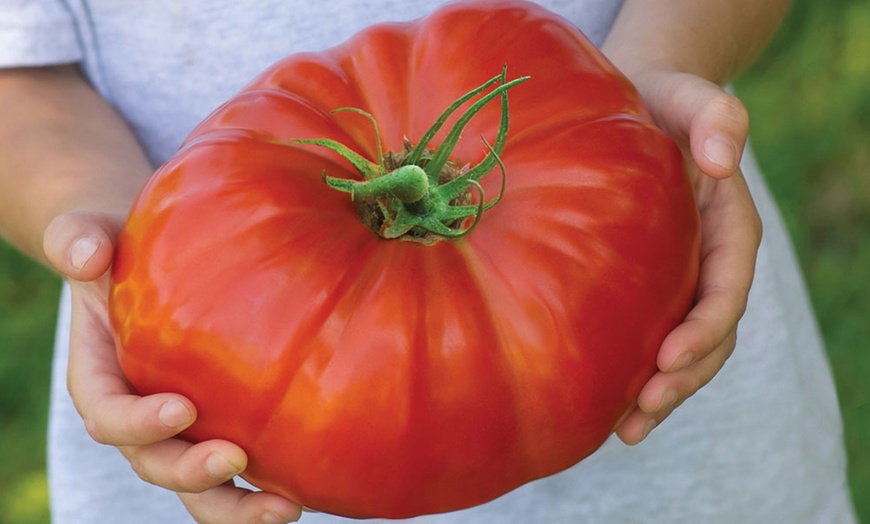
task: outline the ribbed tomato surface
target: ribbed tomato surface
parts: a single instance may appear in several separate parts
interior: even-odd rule
[[[337,48],[291,56],[275,64],[201,124],[172,159],[156,172],[136,200],[118,243],[110,305],[123,370],[140,394],[174,391],[190,398],[198,408],[198,421],[183,435],[194,441],[221,437],[241,445],[251,458],[245,477],[258,486],[320,511],[356,517],[402,517],[458,509],[488,501],[524,483],[568,468],[600,447],[653,372],[659,344],[690,308],[697,280],[699,235],[697,209],[675,145],[653,125],[635,89],[568,21],[525,1],[471,1],[451,4],[414,22],[372,26]],[[347,106],[362,109],[377,119],[383,151],[402,151],[405,138],[415,143],[451,102],[501,71],[506,64],[509,77],[531,77],[509,91],[510,129],[502,157],[506,173],[504,196],[465,238],[426,244],[381,239],[362,224],[350,196],[327,187],[321,176],[360,178],[352,165],[327,149],[292,143],[292,139],[329,138],[376,162],[377,150],[372,124],[358,114],[330,112]],[[472,119],[452,155],[455,165],[476,164],[489,152],[480,137],[494,140],[502,115],[495,101]],[[496,171],[482,180],[487,195],[497,195],[502,179]],[[430,145],[437,148],[445,133],[440,132]]]

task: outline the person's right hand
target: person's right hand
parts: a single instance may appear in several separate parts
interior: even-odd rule
[[[632,77],[656,122],[682,149],[687,173],[695,191],[701,225],[700,271],[695,302],[683,322],[663,340],[657,360],[658,370],[645,385],[639,395],[636,409],[620,423],[615,432],[627,444],[637,444],[687,399],[711,381],[722,368],[736,347],[738,324],[745,312],[762,234],[762,225],[751,194],[739,166],[748,134],[748,116],[742,103],[719,86],[697,76],[654,65]]]
[[[197,410],[188,399],[176,394],[167,393],[143,397],[136,395],[125,379],[118,363],[115,344],[108,318],[109,269],[112,262],[115,241],[124,221],[123,216],[86,212],[71,212],[56,217],[47,227],[44,237],[44,250],[49,262],[70,282],[72,305],[69,368],[67,376],[69,391],[91,437],[99,443],[115,446],[130,462],[133,469],[143,480],[178,493],[191,515],[201,524],[283,523],[299,520],[300,506],[273,494],[234,487],[232,478],[246,469],[247,457],[241,448],[227,441],[215,440],[194,444],[174,437],[194,422]]]

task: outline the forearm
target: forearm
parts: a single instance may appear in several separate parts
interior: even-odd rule
[[[779,25],[792,0],[626,0],[621,12],[603,47],[604,51],[613,62],[631,77],[638,72],[652,67],[693,74],[722,85],[741,72],[767,44]]]
[[[47,262],[42,251],[43,234],[49,222],[59,214],[77,209],[118,213],[125,213],[138,190],[150,174],[151,167],[135,138],[125,123],[103,99],[90,87],[73,66],[8,70],[0,72],[0,208],[0,234],[27,254],[42,262]]]

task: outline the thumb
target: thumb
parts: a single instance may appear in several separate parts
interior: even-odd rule
[[[43,249],[47,258],[53,267],[65,277],[80,281],[92,281],[105,274],[111,265],[113,257],[115,240],[123,224],[123,217],[109,214],[87,211],[72,211],[55,217],[46,228],[43,239]]]
[[[670,73],[665,78],[645,79],[649,88],[638,86],[656,122],[679,143],[685,147],[687,141],[694,162],[703,173],[715,178],[727,178],[737,171],[746,144],[749,127],[749,118],[747,110],[740,100],[717,85],[694,75],[682,73]]]

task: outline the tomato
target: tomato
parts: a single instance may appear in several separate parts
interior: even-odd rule
[[[459,509],[489,501],[525,483],[564,470],[594,452],[612,432],[653,372],[661,340],[682,320],[692,303],[699,270],[698,210],[677,148],[653,123],[636,90],[574,26],[558,16],[526,1],[468,1],[449,4],[417,21],[371,26],[337,48],[287,57],[268,69],[197,127],[174,156],[153,175],[136,200],[118,241],[109,306],[121,367],[138,393],[175,392],[189,397],[198,408],[198,421],[183,434],[192,441],[219,438],[238,443],[250,456],[245,478],[259,487],[320,511],[354,517],[403,517]],[[492,172],[448,204],[470,212],[443,225],[462,234],[453,239],[421,232],[417,226],[395,239],[383,239],[385,200],[367,204],[335,188],[364,178],[344,156],[310,141],[344,143],[351,158],[400,166],[413,145],[421,165],[434,160],[417,145],[447,107],[479,86],[503,90],[468,120],[448,155],[456,177],[484,161]],[[425,145],[437,152],[464,109],[458,109]],[[496,84],[485,84],[507,66]],[[508,79],[529,79],[504,88]]]

